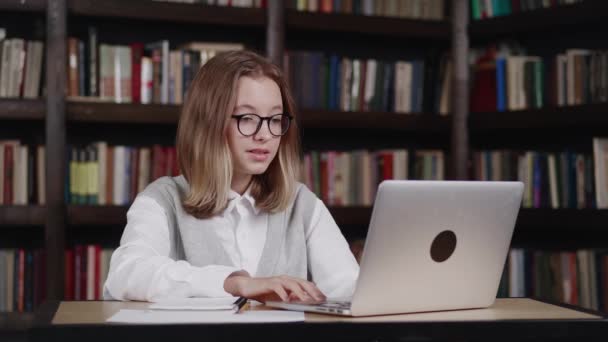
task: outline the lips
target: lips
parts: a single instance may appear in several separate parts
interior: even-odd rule
[[[258,155],[265,155],[270,153],[270,151],[266,149],[250,149],[252,150],[247,150],[248,153],[252,153]]]

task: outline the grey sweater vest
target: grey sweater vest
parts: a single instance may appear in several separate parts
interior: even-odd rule
[[[169,228],[171,243],[171,251],[170,256],[176,260],[185,260],[194,266],[218,265],[235,266],[226,252],[211,226],[211,220],[194,218],[183,210],[182,201],[189,192],[189,185],[183,176],[176,177],[162,177],[151,184],[140,194],[154,199],[164,210]],[[307,187],[299,183],[294,198],[290,207],[283,211],[269,214],[266,242],[258,266],[256,276],[261,277],[281,275],[287,275],[305,279],[309,278],[305,228],[309,223],[317,198]]]

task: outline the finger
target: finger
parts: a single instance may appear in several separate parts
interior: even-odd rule
[[[300,285],[298,281],[292,280],[283,280],[283,285],[293,294],[297,296],[298,300],[302,301],[306,301],[310,299],[311,297],[306,292]]]
[[[318,288],[314,283],[304,280],[300,280],[298,281],[300,285],[310,296],[311,297],[318,301],[325,300],[325,296]]]
[[[276,283],[272,288],[273,291],[279,296],[282,301],[289,301],[289,296],[282,283]]]

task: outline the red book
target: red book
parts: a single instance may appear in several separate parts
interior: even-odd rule
[[[176,160],[176,152],[175,148],[171,147],[165,147],[164,149],[166,156],[166,161],[164,173],[165,176],[171,176],[173,175],[173,171],[177,163]]]
[[[102,284],[100,283],[104,280],[102,279],[101,278],[101,248],[99,245],[95,245],[95,257],[94,266],[95,264],[94,277],[95,280],[94,285],[94,296],[95,300],[101,300],[101,291],[100,291]]]
[[[4,205],[9,205],[13,204],[13,196],[14,158],[14,145],[10,144],[5,144],[4,147]]]
[[[493,49],[489,49],[477,62],[475,65],[474,79],[471,94],[471,112],[493,112],[497,110],[497,86],[496,71],[495,54]]]
[[[130,45],[131,51],[131,55],[132,59],[131,64],[132,69],[131,74],[132,81],[131,84],[131,95],[133,103],[141,103],[141,62],[143,55],[144,47],[143,43],[133,43]]]
[[[172,169],[172,174],[173,176],[177,176],[180,174],[178,161],[177,159],[177,155],[176,148],[174,145],[171,149],[174,157],[173,158],[174,161]]]
[[[74,276],[74,252],[71,248],[65,251],[65,275],[64,292],[64,296],[65,300],[74,300],[74,283],[75,285]]]
[[[393,152],[388,151],[382,153],[383,163],[383,175],[382,173],[383,180],[390,180],[394,178],[393,171]]]
[[[330,13],[332,12],[333,2],[332,0],[321,0],[321,12],[326,13]]]
[[[79,287],[80,291],[79,296],[80,296],[78,300],[87,300],[87,272],[88,268],[87,265],[88,261],[87,252],[87,245],[83,246],[80,246],[81,261],[79,267],[80,265],[79,279],[76,280],[79,281]]]
[[[82,264],[85,263],[83,255],[84,253],[83,246],[79,245],[75,245],[74,250],[74,291],[73,300],[82,300],[87,299],[81,295],[87,287],[83,288],[80,281],[81,277]],[[86,278],[86,272],[85,275]]]
[[[165,166],[165,154],[162,146],[155,144],[157,145],[153,145],[152,152],[153,156],[152,157],[153,161],[152,166],[152,181],[153,181],[165,175],[164,173],[166,169]]]
[[[24,312],[25,292],[25,249],[19,249],[19,254],[18,285],[18,312]]]

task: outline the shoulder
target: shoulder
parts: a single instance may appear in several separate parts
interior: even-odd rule
[[[306,215],[312,215],[313,212],[317,210],[319,205],[321,201],[320,200],[315,193],[310,190],[305,184],[296,181],[296,187],[294,199],[292,203],[293,207]]]
[[[170,206],[171,207],[176,207],[176,202],[181,203],[182,199],[188,192],[189,187],[187,182],[182,175],[175,177],[161,177],[149,184],[137,197],[147,197],[153,199],[159,204],[164,207]]]

